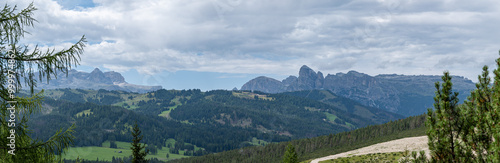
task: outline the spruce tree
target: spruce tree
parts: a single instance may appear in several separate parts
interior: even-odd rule
[[[19,42],[27,32],[25,27],[33,27],[36,20],[32,17],[33,12],[37,9],[31,4],[17,13],[17,6],[12,7],[6,3],[0,13],[0,124],[0,158],[6,162],[54,162],[56,158],[55,154],[60,152],[73,143],[73,139],[74,125],[64,131],[62,129],[57,132],[48,140],[44,141],[36,140],[30,137],[30,131],[27,125],[30,115],[40,111],[43,91],[38,93],[34,93],[37,82],[42,82],[43,78],[48,82],[52,77],[56,77],[57,73],[62,71],[67,73],[70,68],[77,65],[83,50],[85,38],[83,37],[75,44],[68,48],[60,51],[51,50],[43,51],[37,46],[31,48],[26,45],[19,45]],[[22,85],[29,87],[31,97],[16,97],[15,93],[22,89]],[[35,77],[35,72],[40,76],[37,80]]]
[[[140,143],[143,137],[139,128],[137,122],[135,122],[132,133],[133,138],[132,140],[131,147],[130,147],[132,151],[132,163],[144,163],[148,161],[145,158],[148,152],[147,150],[143,150],[145,149],[145,145]]]
[[[283,154],[283,158],[282,163],[298,163],[299,161],[298,162],[298,157],[296,153],[295,147],[290,143],[289,143],[287,147],[284,156]]]

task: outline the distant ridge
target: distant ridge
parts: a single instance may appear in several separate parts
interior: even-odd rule
[[[350,71],[347,73],[338,73],[334,75],[328,74],[325,78],[320,71],[316,72],[304,64],[300,69],[298,77],[294,76],[290,76],[282,81],[262,76],[251,80],[242,86],[240,90],[251,90],[260,91],[268,93],[276,93],[307,90],[329,90],[338,95],[355,100],[367,106],[375,107],[406,116],[420,115],[428,110],[426,109],[433,106],[433,99],[435,90],[434,83],[441,80],[441,77],[436,75],[382,75],[372,76],[354,71]],[[459,92],[460,101],[466,100],[466,98],[475,87],[475,85],[471,80],[458,76],[452,77],[454,91]]]
[[[68,71],[68,76],[63,72],[57,72],[57,78],[52,78],[48,84],[46,80],[37,83],[37,89],[55,89],[59,88],[86,89],[92,89],[96,90],[100,89],[111,90],[118,90],[131,92],[144,93],[157,90],[162,89],[162,86],[147,86],[131,84],[126,82],[124,78],[120,73],[112,71],[107,72],[103,72],[96,67],[92,72],[88,73],[79,71],[73,69]],[[38,76],[35,77],[38,79]]]

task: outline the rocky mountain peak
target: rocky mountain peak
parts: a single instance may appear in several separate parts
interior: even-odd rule
[[[113,84],[113,83],[110,79],[106,77],[102,71],[97,68],[96,68],[89,74],[88,79],[88,80],[94,82],[98,83]]]
[[[91,73],[92,74],[103,74],[103,73],[99,68],[95,68]]]
[[[320,72],[317,73],[306,65],[304,65],[300,68],[298,80],[295,84],[292,84],[292,86],[294,90],[302,90],[317,89],[321,89],[322,85],[323,85],[324,79],[323,74]]]
[[[439,76],[425,75],[383,75],[373,76],[355,71],[350,71],[346,73],[338,73],[334,75],[328,74],[325,78],[321,72],[316,72],[304,64],[300,69],[298,77],[291,76],[281,81],[265,77],[258,77],[246,83],[240,90],[256,90],[271,93],[275,93],[291,91],[314,90],[321,89],[328,90],[338,95],[355,100],[365,105],[378,108],[408,116],[421,114],[425,112],[427,108],[432,107],[433,103],[432,97],[434,96],[434,83],[441,80]],[[462,77],[454,77],[453,80],[454,89],[460,93],[460,99],[466,99],[466,96],[475,88],[475,84],[471,81]]]
[[[92,72],[81,72],[73,69],[68,71],[68,75],[66,78],[65,74],[58,74],[65,77],[60,77],[56,79],[52,79],[49,83],[45,82],[40,82],[38,86],[39,89],[48,89],[65,88],[92,89],[96,90],[100,89],[113,90],[121,90],[126,91],[143,93],[157,90],[163,88],[160,86],[147,86],[131,84],[127,83],[124,78],[120,73],[112,71],[103,73],[99,68],[95,68]]]
[[[298,78],[295,76],[290,76],[286,78],[287,79],[282,80],[282,83],[286,86],[288,86],[294,83],[295,82],[297,82]]]
[[[120,73],[112,71],[108,72],[106,72],[105,71],[104,76],[108,78],[114,83],[126,83],[124,78]]]
[[[279,81],[275,79],[263,76],[261,76],[251,80],[245,84],[241,87],[241,90],[256,90],[266,92],[274,93],[283,92],[284,85]]]
[[[312,76],[316,76],[316,72],[307,66],[308,65],[304,65],[300,68],[299,73],[299,79],[301,76],[305,77]]]
[[[352,70],[348,72],[347,75],[358,77],[369,76],[369,75],[355,71]]]

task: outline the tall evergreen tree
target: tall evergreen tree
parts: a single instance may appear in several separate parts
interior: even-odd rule
[[[283,154],[283,158],[282,162],[285,163],[298,163],[299,161],[298,162],[298,157],[296,153],[295,147],[290,143],[289,143],[287,147],[284,156]]]
[[[434,107],[434,111],[429,108],[426,124],[428,128],[427,133],[429,141],[428,143],[431,151],[431,159],[440,162],[459,162],[460,152],[460,145],[458,135],[461,131],[463,127],[461,124],[459,109],[457,105],[459,99],[457,98],[458,94],[457,92],[452,93],[452,86],[451,77],[448,72],[444,72],[442,87],[442,89],[439,82],[435,82],[435,86],[437,90],[434,98],[435,102]]]
[[[130,147],[132,151],[132,163],[144,163],[148,161],[145,158],[148,152],[147,150],[143,150],[145,149],[145,145],[144,144],[140,144],[140,140],[141,141],[143,137],[139,128],[137,122],[135,122],[132,133],[133,138],[132,140],[131,147]]]
[[[25,27],[32,27],[35,20],[32,16],[36,9],[31,3],[28,7],[17,12],[17,6],[12,7],[6,4],[0,12],[0,124],[0,158],[6,162],[53,162],[55,159],[55,153],[59,153],[73,142],[74,125],[64,131],[60,130],[47,141],[34,140],[29,135],[29,130],[27,124],[30,114],[41,111],[42,92],[35,94],[33,90],[37,83],[44,79],[49,80],[57,75],[57,72],[67,72],[73,65],[77,65],[83,50],[85,38],[83,37],[75,44],[69,48],[58,51],[53,50],[43,51],[37,46],[30,50],[28,45],[19,45],[19,42],[27,32]],[[21,89],[23,85],[30,88],[31,97],[17,97],[13,94]],[[40,75],[38,80],[34,77],[36,72]]]

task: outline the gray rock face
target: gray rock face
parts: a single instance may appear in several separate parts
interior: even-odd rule
[[[87,80],[91,82],[97,83],[112,84],[114,83],[110,80],[112,79],[107,78],[102,71],[101,71],[97,68],[95,68],[88,76]]]
[[[282,83],[285,87],[286,88],[282,91],[295,91],[306,90],[317,89],[321,89],[323,88],[324,78],[322,73],[320,72],[317,73],[306,65],[305,65],[300,68],[299,75],[299,77],[291,76],[286,79],[282,81]]]
[[[354,71],[346,73],[338,73],[334,75],[329,74],[323,78],[323,74],[315,71],[306,66],[301,66],[299,73],[299,77],[291,76],[280,82],[276,80],[265,77],[256,78],[243,85],[242,90],[256,90],[271,93],[320,89],[329,90],[338,95],[356,100],[364,105],[375,107],[407,116],[417,115],[426,112],[428,108],[433,108],[433,99],[435,90],[434,83],[441,80],[441,76],[423,75],[382,75],[372,76]],[[471,90],[475,89],[475,84],[470,80],[463,77],[453,76],[452,79],[454,91],[459,92],[460,101],[465,100]]]
[[[283,92],[284,85],[279,81],[278,80],[262,76],[256,78],[251,80],[244,85],[242,86],[241,90],[248,90],[255,91],[253,90],[264,92],[274,93]]]
[[[124,78],[120,73],[112,71],[108,72],[105,72],[104,75],[105,77],[110,79],[112,81],[110,82],[117,83],[126,83]]]
[[[282,82],[285,86],[286,87],[287,87],[294,83],[295,82],[297,82],[298,78],[295,76],[290,76],[286,78],[287,79],[282,80]]]
[[[119,90],[133,92],[144,93],[161,89],[161,86],[146,86],[130,84],[126,82],[124,78],[120,73],[111,71],[112,72],[103,72],[96,67],[91,73],[81,72],[74,70],[68,71],[68,75],[66,78],[66,74],[62,72],[57,72],[57,78],[52,77],[52,78],[48,83],[44,80],[37,83],[37,89],[54,89],[58,88],[87,89],[92,89],[96,90],[100,89],[113,90]],[[38,76],[35,77],[38,79]]]

